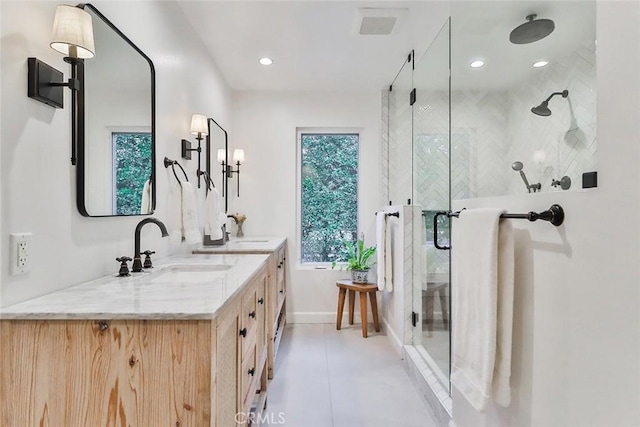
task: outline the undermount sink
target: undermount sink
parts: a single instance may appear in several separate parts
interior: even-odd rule
[[[159,271],[151,281],[152,282],[163,282],[172,281],[184,283],[192,283],[209,282],[213,279],[211,273],[227,271],[234,266],[230,264],[186,264],[184,265],[174,265],[168,266]]]
[[[269,241],[270,240],[243,240],[241,241],[232,241],[228,243],[231,244],[246,244],[261,243],[265,243]]]

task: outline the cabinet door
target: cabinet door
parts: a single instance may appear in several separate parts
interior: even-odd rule
[[[258,284],[256,280],[254,280],[244,294],[242,298],[242,303],[240,327],[244,332],[240,339],[242,344],[241,353],[243,359],[251,347],[251,343],[254,343],[258,327],[257,296]]]
[[[278,301],[277,308],[278,312],[282,304],[286,295],[286,257],[285,248],[283,245],[278,251],[277,281],[277,295]],[[276,316],[278,313],[276,311]]]
[[[134,427],[168,425],[190,427],[210,426],[211,416],[211,321],[76,320],[45,321],[41,320],[16,321],[2,320],[0,324],[1,343],[0,364],[0,426],[101,426],[124,425]]]
[[[238,310],[231,310],[218,320],[216,350],[216,427],[230,427],[236,425],[236,416],[240,410],[239,393],[238,387],[239,379],[239,357],[238,340],[240,327],[238,314]]]
[[[258,358],[259,360],[265,347],[268,329],[266,321],[266,292],[267,278],[262,276],[258,284],[256,296],[257,296],[257,346],[257,351]]]

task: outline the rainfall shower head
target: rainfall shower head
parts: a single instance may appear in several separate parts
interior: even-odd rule
[[[526,17],[528,22],[520,25],[511,31],[509,38],[512,43],[517,44],[526,44],[538,41],[546,37],[554,31],[555,26],[554,21],[547,19],[540,19],[536,20],[537,14],[531,14]]]
[[[533,113],[539,116],[550,116],[552,113],[548,106],[549,101],[553,96],[558,95],[562,95],[563,98],[567,98],[568,94],[568,90],[565,90],[561,92],[554,92],[545,100],[539,105],[530,109]]]
[[[540,183],[535,183],[537,184],[530,185],[523,170],[523,163],[519,161],[514,161],[511,166],[513,170],[519,172],[520,175],[525,184],[526,187],[529,193],[533,190],[534,193],[542,188]]]

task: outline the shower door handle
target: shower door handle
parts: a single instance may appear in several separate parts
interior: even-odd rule
[[[443,246],[439,245],[438,240],[438,218],[441,216],[445,216],[449,219],[449,212],[447,211],[438,211],[434,216],[433,222],[434,221],[433,227],[434,233],[434,245],[437,249],[442,250],[451,250],[450,246]]]

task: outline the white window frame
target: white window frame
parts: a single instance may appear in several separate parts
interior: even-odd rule
[[[331,270],[331,262],[302,262],[301,258],[302,254],[302,196],[302,154],[301,149],[302,143],[301,139],[303,134],[358,134],[358,160],[357,183],[357,232],[360,236],[361,223],[360,225],[360,212],[361,196],[360,192],[361,184],[361,157],[362,137],[364,132],[364,128],[324,127],[297,127],[296,130],[296,250],[297,254],[296,261],[296,269],[303,270]],[[337,267],[347,265],[343,262],[337,263]]]

